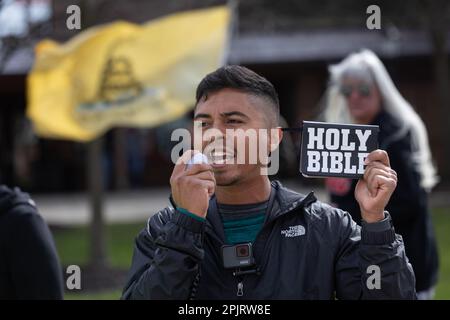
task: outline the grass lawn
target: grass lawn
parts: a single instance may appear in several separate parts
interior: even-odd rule
[[[115,224],[107,226],[106,236],[107,235],[106,243],[108,247],[109,258],[112,266],[126,269],[130,266],[135,236],[145,227],[146,221],[141,223],[125,224]],[[88,227],[78,227],[74,228],[53,230],[53,233],[62,265],[78,264],[79,265],[85,265],[88,259],[89,231]]]
[[[435,228],[438,244],[439,255],[440,263],[440,272],[439,281],[436,290],[436,294],[435,299],[441,299],[450,300],[450,207],[443,208],[437,208],[433,210],[433,221]]]
[[[107,226],[107,239],[109,259],[112,267],[127,269],[130,267],[135,236],[144,228],[146,222],[141,223],[125,224],[116,224]],[[53,233],[60,259],[63,266],[74,264],[81,266],[85,265],[88,261],[89,229],[86,227],[77,227],[75,228],[53,230]],[[76,290],[72,293],[66,293],[65,298],[70,299],[97,300],[115,300],[120,298],[122,287],[115,290],[97,293],[76,293]],[[80,273],[83,274],[83,269]]]
[[[450,207],[436,208],[433,211],[433,220],[437,236],[440,256],[440,276],[435,298],[450,300]],[[111,225],[107,227],[107,239],[109,255],[112,266],[128,269],[131,261],[134,238],[141,229],[145,226],[145,222],[140,223]],[[83,265],[87,262],[88,252],[88,229],[85,227],[77,228],[54,230],[54,235],[62,265],[68,265],[72,264]],[[66,294],[66,299],[85,299],[89,300],[116,299],[120,298],[122,287],[115,290],[97,293],[70,293]]]

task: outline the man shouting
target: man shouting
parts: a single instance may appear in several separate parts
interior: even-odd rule
[[[388,154],[380,149],[368,154],[364,176],[359,180],[355,193],[364,222],[360,228],[348,213],[317,201],[313,193],[302,195],[283,187],[279,181],[271,182],[266,174],[262,174],[263,161],[250,161],[250,147],[256,144],[251,142],[246,145],[243,162],[236,161],[236,148],[225,147],[221,152],[214,149],[208,155],[209,163],[187,164],[195,152],[186,152],[175,165],[170,182],[172,193],[170,199],[172,205],[153,215],[142,232],[137,236],[129,278],[123,293],[123,299],[368,299],[415,299],[415,280],[412,268],[408,261],[401,236],[395,234],[389,213],[384,210],[396,186],[396,173],[390,168]],[[282,139],[282,131],[278,127],[279,103],[276,91],[270,82],[248,69],[240,66],[225,66],[206,76],[198,86],[194,120],[203,130],[212,129],[223,133],[222,141],[239,139],[239,134],[251,129],[269,134],[257,136],[257,144],[267,143],[267,157]],[[202,152],[219,139],[212,135],[203,139]]]

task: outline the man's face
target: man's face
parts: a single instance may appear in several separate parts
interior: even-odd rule
[[[194,125],[201,126],[203,133],[202,152],[206,154],[212,165],[217,185],[224,186],[239,184],[260,174],[261,163],[250,161],[256,145],[265,145],[267,149],[266,156],[270,150],[270,124],[264,113],[267,107],[262,105],[267,102],[260,98],[235,89],[223,89],[208,95],[207,99],[199,101],[196,108],[194,118]],[[257,133],[255,138],[243,133],[249,129]],[[258,135],[259,129],[267,129],[267,135]],[[220,136],[208,134],[215,130]]]
[[[364,124],[370,124],[381,110],[381,100],[379,92],[376,86],[366,81],[350,77],[344,77],[341,86],[341,92],[346,98],[349,111],[352,117],[357,123]]]

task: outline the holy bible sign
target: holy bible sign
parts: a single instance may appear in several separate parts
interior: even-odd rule
[[[379,127],[371,125],[359,125],[337,124],[319,122],[303,121],[300,172],[307,177],[342,177],[358,179],[363,176],[365,168],[364,161],[368,154],[372,151],[378,148],[378,137]]]

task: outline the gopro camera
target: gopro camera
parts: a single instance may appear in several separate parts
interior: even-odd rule
[[[228,245],[222,246],[222,256],[223,260],[224,268],[243,268],[255,265],[255,262],[253,256],[252,247],[252,243],[242,243],[240,244],[232,245]]]

